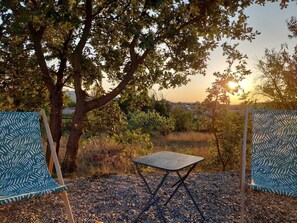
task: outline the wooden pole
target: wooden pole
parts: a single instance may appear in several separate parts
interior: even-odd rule
[[[52,154],[50,156],[49,164],[48,165],[48,169],[51,176],[52,174],[54,162]],[[54,143],[54,146],[56,152],[56,143]]]
[[[51,151],[51,155],[54,161],[55,168],[57,173],[58,179],[60,185],[65,185],[64,182],[62,174],[59,163],[58,158],[56,153],[54,144],[52,136],[49,125],[48,124],[47,117],[44,110],[42,109],[40,112],[41,117],[42,115],[44,125],[46,132],[49,144],[50,149]]]
[[[247,109],[245,110],[244,129],[243,142],[241,152],[241,175],[240,180],[241,198],[241,223],[244,223],[244,213],[245,197],[246,173],[246,144],[247,138],[248,120],[248,116],[249,110]]]
[[[52,136],[48,123],[46,114],[44,110],[42,109],[40,112],[41,117],[42,117],[48,140],[51,152],[51,159],[53,159],[53,160],[58,178],[59,184],[60,186],[65,185],[59,163],[55,148]],[[66,191],[61,191],[64,202],[65,208],[66,208],[66,212],[68,216],[68,222],[71,223],[75,223],[70,204],[67,193]],[[49,170],[52,171],[52,167],[53,167],[50,160],[49,165]]]

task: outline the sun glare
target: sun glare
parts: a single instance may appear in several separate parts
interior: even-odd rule
[[[233,81],[229,81],[228,84],[228,85],[230,88],[231,89],[236,89],[238,87],[238,83]]]

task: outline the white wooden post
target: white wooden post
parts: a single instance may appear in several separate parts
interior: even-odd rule
[[[42,117],[48,140],[50,149],[51,151],[51,156],[54,162],[55,167],[58,178],[59,184],[60,186],[65,185],[60,167],[53,140],[52,136],[48,123],[46,114],[44,110],[42,109],[40,112],[41,117]],[[64,202],[65,208],[66,208],[66,212],[68,216],[68,222],[71,223],[75,223],[68,197],[67,192],[65,191],[61,191]]]
[[[241,152],[241,177],[240,181],[241,197],[241,223],[244,223],[244,215],[245,197],[246,179],[246,146],[247,136],[248,120],[248,116],[249,110],[247,109],[245,110],[244,129],[243,142]]]

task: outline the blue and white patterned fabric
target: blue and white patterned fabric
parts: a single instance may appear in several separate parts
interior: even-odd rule
[[[289,111],[255,110],[253,114],[252,143],[252,182],[250,186],[254,189],[271,192],[283,195],[292,196],[297,196],[297,111]]]
[[[33,112],[0,112],[0,204],[3,204],[24,199],[35,197],[54,192],[59,192],[67,189],[67,185],[59,186],[51,177],[48,171],[45,160],[42,145],[39,118],[39,113]]]

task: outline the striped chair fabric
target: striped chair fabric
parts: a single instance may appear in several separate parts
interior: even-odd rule
[[[252,139],[252,163],[251,182],[250,187],[253,189],[271,192],[283,195],[292,196],[297,196],[297,111],[262,110],[254,110],[252,114],[253,116]]]
[[[42,146],[40,126],[39,113],[35,112],[0,112],[0,204],[5,204],[7,203],[35,197],[54,192],[59,192],[67,189],[67,185],[59,186],[49,174],[45,160]]]

